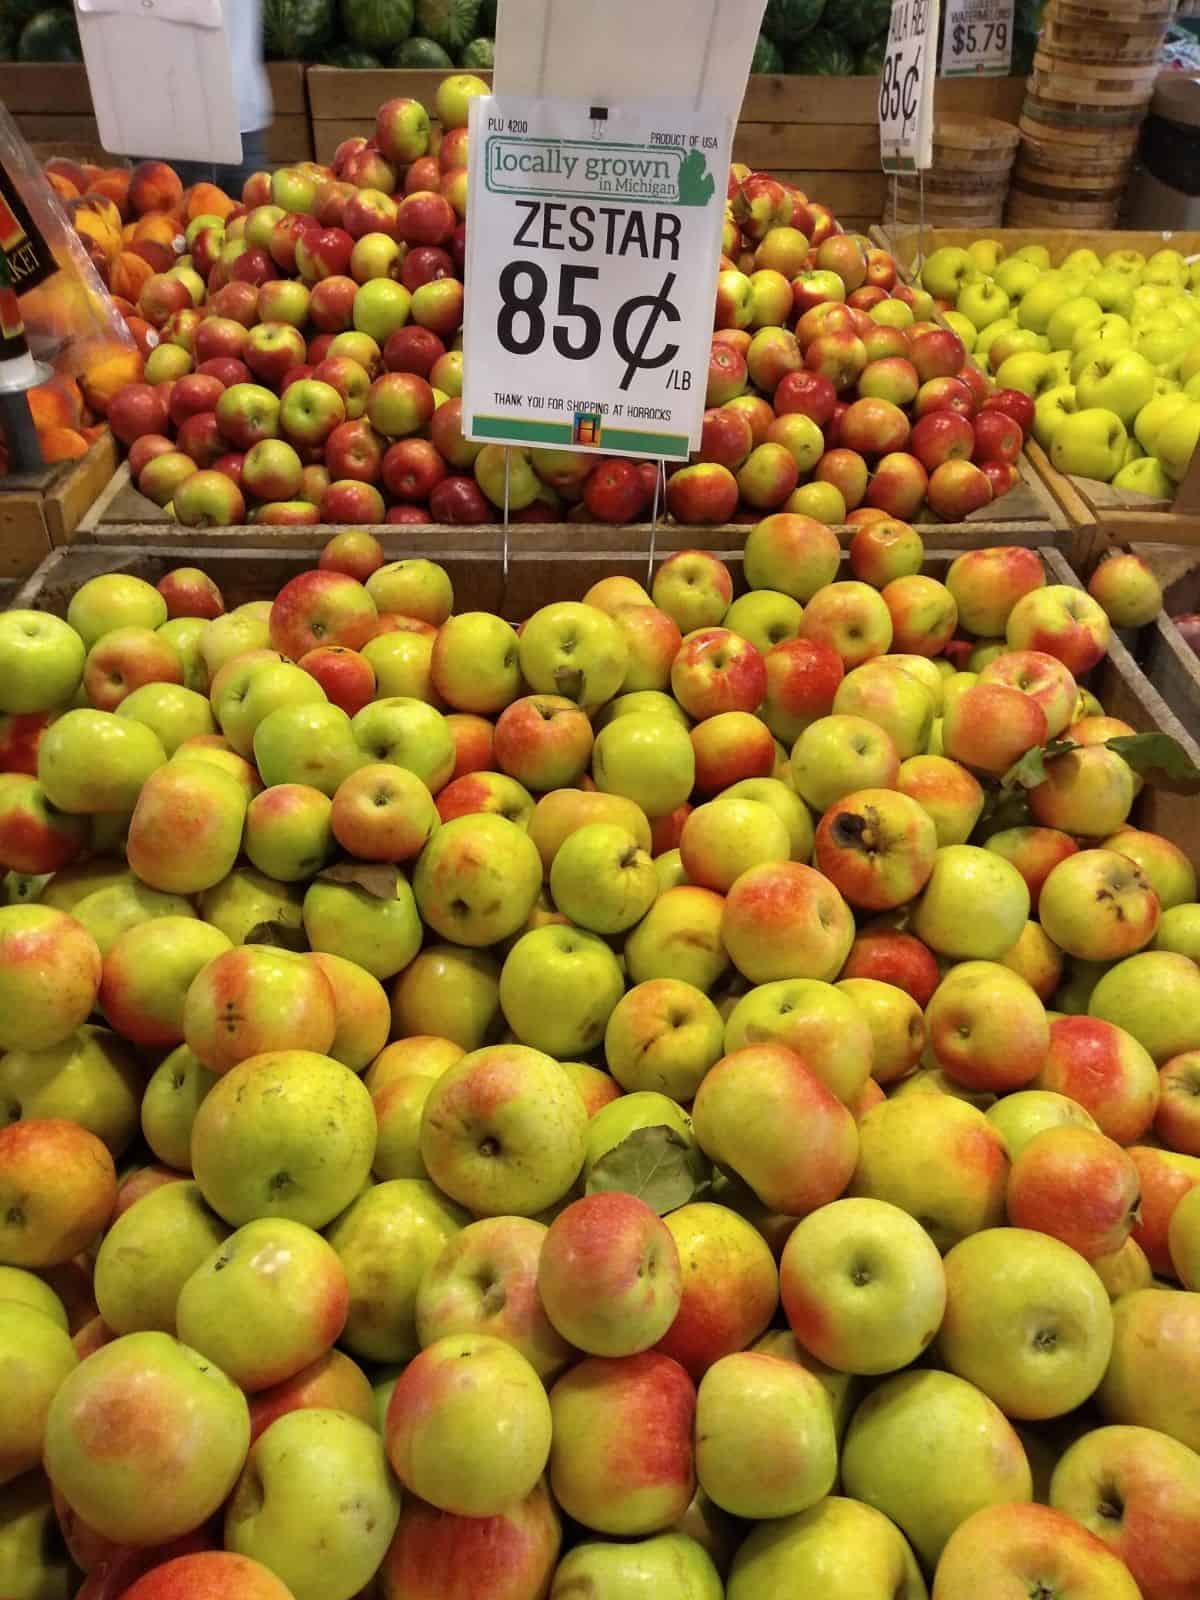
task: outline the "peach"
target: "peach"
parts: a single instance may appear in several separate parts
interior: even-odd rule
[[[147,160],[138,164],[131,173],[129,188],[129,205],[139,218],[150,212],[168,212],[182,205],[184,194],[182,182],[173,168],[163,161]]]

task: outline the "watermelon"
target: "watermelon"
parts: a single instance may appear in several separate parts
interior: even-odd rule
[[[495,43],[492,38],[474,38],[463,50],[458,57],[458,65],[475,71],[490,70],[494,67]]]
[[[480,34],[478,23],[480,0],[416,0],[415,13],[415,25],[417,33],[432,40],[451,53],[464,49],[469,42]]]
[[[375,53],[392,51],[410,36],[413,27],[414,11],[413,0],[341,0],[341,12],[344,30],[350,42]]]
[[[853,45],[861,47],[871,43],[880,33],[887,34],[890,24],[891,0],[854,0],[854,3],[827,5],[822,19],[823,25],[839,35]]]
[[[263,0],[263,32],[264,54],[269,59],[296,60],[314,60],[320,58],[324,49],[333,40],[335,0]]]
[[[887,53],[888,33],[886,32],[862,49],[859,54],[857,66],[859,75],[866,76],[880,76]]]
[[[826,0],[768,0],[762,30],[774,43],[784,49],[797,43],[818,25],[826,8]],[[834,5],[845,5],[849,0],[831,0]]]
[[[760,74],[781,74],[784,70],[783,57],[778,47],[765,34],[760,34],[753,54],[750,69],[751,73]]]
[[[82,57],[77,26],[73,12],[60,9],[43,9],[35,14],[23,27],[17,43],[17,60],[24,62],[80,62]]]
[[[479,31],[481,36],[495,37],[497,24],[497,0],[482,0],[478,22]]]
[[[431,39],[422,37],[412,37],[401,44],[390,58],[390,65],[396,68],[421,69],[450,69],[454,64],[451,57],[442,46]]]
[[[384,64],[381,58],[371,52],[346,43],[338,43],[324,53],[323,64],[334,67],[360,70],[381,68]]]
[[[854,54],[843,39],[824,28],[814,30],[787,54],[787,71],[792,74],[811,76],[855,76],[857,62]]]

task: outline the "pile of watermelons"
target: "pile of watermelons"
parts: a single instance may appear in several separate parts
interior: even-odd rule
[[[890,22],[891,0],[769,0],[752,64],[752,72],[842,76],[877,76],[882,68]],[[1024,74],[1030,69],[1045,0],[1017,0],[1014,24],[1013,74]]]
[[[72,5],[68,3],[48,4],[46,0],[0,0],[0,59],[24,62],[79,62],[82,58],[78,30]]]
[[[395,67],[443,69],[458,66],[475,70],[490,68],[493,64],[496,0],[263,0],[264,46],[267,59],[307,60],[345,68]]]

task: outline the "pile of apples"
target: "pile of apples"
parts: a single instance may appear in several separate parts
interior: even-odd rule
[[[199,190],[175,198],[186,213],[185,257],[140,279],[131,312],[144,343],[152,343],[141,372],[104,403],[108,422],[129,452],[136,485],[184,525],[441,523],[493,522],[506,503],[517,520],[629,522],[649,518],[658,491],[656,464],[578,453],[483,446],[463,438],[461,402],[469,101],[487,86],[461,73],[443,80],[436,95],[439,140],[421,103],[402,97],[379,108],[373,139],[351,138],[339,147],[331,167],[310,164],[252,175],[239,203],[209,209]],[[783,509],[835,524],[881,515],[957,521],[1011,489],[1033,410],[1024,396],[996,394],[956,333],[935,323],[932,295],[899,283],[893,257],[841,229],[829,209],[765,174],[734,166],[730,177],[701,449],[667,478],[665,508],[679,524],[718,524]],[[145,249],[134,243],[111,269],[115,289],[146,268]],[[137,182],[170,190],[171,169],[154,162]]]
[[[1006,256],[1001,243],[983,238],[967,247],[940,247],[922,264],[921,279],[980,367],[1002,387],[1023,391],[1035,404],[1033,433],[1060,471],[1112,483],[1118,489],[1171,500],[1191,461],[1200,433],[1200,272],[1176,249],[1163,248],[1148,256],[1133,248],[1115,249],[1102,259],[1089,247],[1074,249],[1053,269],[1047,247],[1028,244]]]
[[[721,560],[695,549],[663,561],[649,591],[622,575],[510,622],[456,606],[447,570],[420,558],[388,563],[364,529],[343,532],[273,596],[231,608],[201,570],[92,577],[59,616],[24,610],[0,615],[0,1014],[0,1594],[104,1600],[546,1600],[761,1600],[783,1594],[862,1600],[961,1600],[1024,1594],[1182,1600],[1200,1585],[1200,1082],[1200,911],[1194,867],[1169,839],[1137,827],[1130,732],[1083,686],[1111,637],[1106,610],[1082,589],[1051,584],[1027,548],[975,549],[932,578],[913,527],[887,520],[857,530],[843,580],[837,536],[814,519],[778,512],[748,531],[742,595]],[[1113,557],[1101,593],[1132,606],[1146,578],[1137,557]],[[1004,781],[1014,762],[1054,741],[1026,786]]]

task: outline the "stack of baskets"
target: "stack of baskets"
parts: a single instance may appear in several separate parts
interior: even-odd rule
[[[935,118],[933,138],[933,166],[922,176],[896,177],[892,212],[897,223],[917,224],[922,220],[922,189],[924,221],[932,227],[998,227],[1003,221],[1005,200],[1019,137],[1017,128],[990,117],[940,113]]]
[[[1158,73],[1158,58],[1176,0],[1049,0],[1020,121],[1021,141],[1012,176],[1006,219],[1009,225],[1106,228],[1114,226]]]

